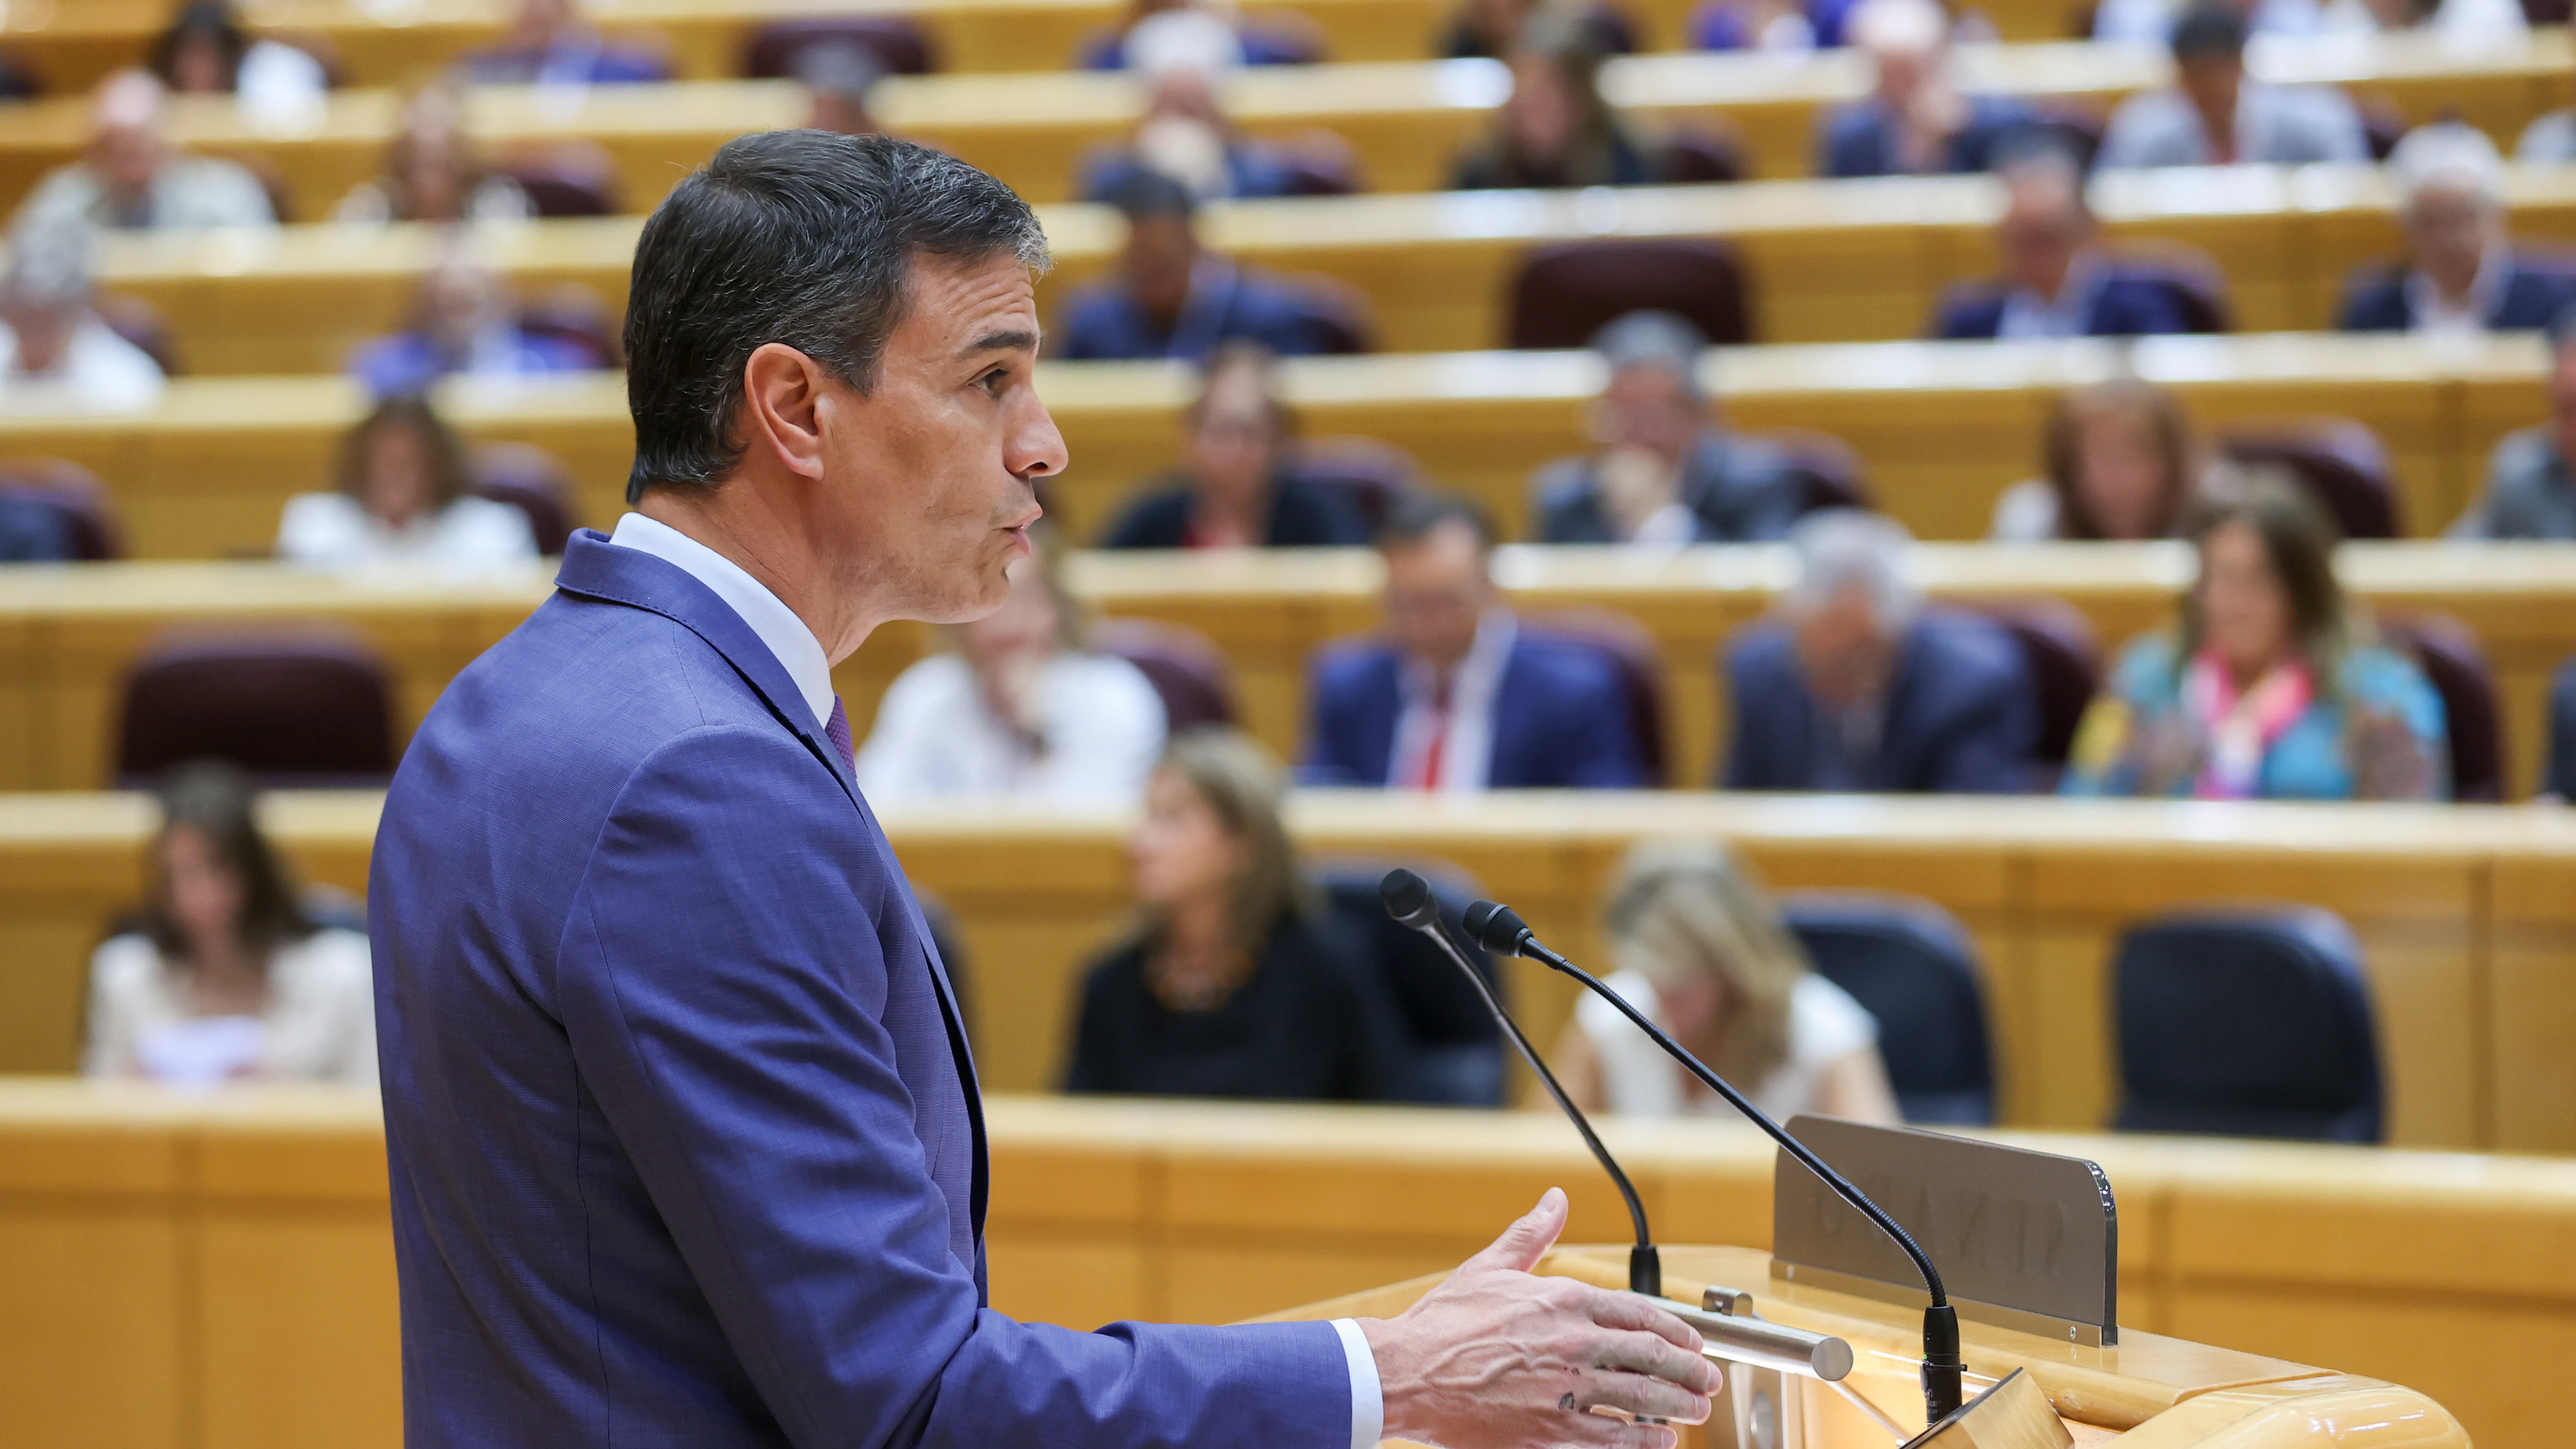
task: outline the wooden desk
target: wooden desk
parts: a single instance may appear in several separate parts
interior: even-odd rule
[[[1919,336],[1948,286],[1995,273],[1991,232],[2001,193],[1983,177],[1783,182],[1588,193],[1445,193],[1263,201],[1213,207],[1203,224],[1210,245],[1251,264],[1287,273],[1324,272],[1359,287],[1373,303],[1380,345],[1389,352],[1437,352],[1503,346],[1507,323],[1502,304],[1518,259],[1534,246],[1595,237],[1726,237],[1743,257],[1760,342],[1899,340]],[[405,326],[438,241],[429,229],[311,226],[271,234],[152,234],[112,237],[101,260],[103,285],[152,303],[169,323],[184,366],[195,376],[336,372],[361,342]],[[2206,251],[2224,267],[2238,332],[2322,331],[2331,327],[2350,271],[2403,253],[2390,189],[2377,168],[2238,168],[2105,175],[2095,201],[2114,241],[2178,242]],[[617,218],[481,228],[471,247],[526,291],[577,283],[621,312],[640,220]],[[1056,264],[1040,284],[1040,308],[1055,316],[1070,292],[1113,270],[1124,227],[1107,209],[1065,204],[1044,214]],[[2516,236],[2532,243],[2576,238],[2576,176],[2561,167],[2515,168],[2507,184]]]
[[[1227,84],[1226,105],[1247,131],[1265,136],[1328,129],[1350,140],[1378,192],[1424,191],[1444,185],[1452,158],[1509,90],[1498,62],[1464,61],[1254,69]],[[1125,134],[1143,104],[1136,82],[1120,74],[1057,73],[1038,75],[965,75],[888,81],[880,110],[887,127],[949,150],[1002,178],[1035,203],[1069,199],[1083,155]],[[600,87],[579,95],[502,86],[470,98],[469,123],[494,150],[577,137],[599,141],[619,162],[629,210],[642,211],[734,134],[799,123],[803,99],[793,83],[694,81],[659,87]],[[2530,119],[2565,104],[2576,83],[2566,34],[2552,30],[2505,49],[2457,54],[2408,38],[2258,47],[2250,60],[2255,73],[2283,80],[2339,83],[2418,122],[2454,114],[2510,145]],[[1651,127],[1717,113],[1742,133],[1758,175],[1781,180],[1810,174],[1819,113],[1867,90],[1865,63],[1847,51],[1804,58],[1702,54],[1626,57],[1605,69],[1605,92]],[[355,183],[374,174],[399,116],[395,91],[360,89],[337,93],[311,127],[277,134],[246,123],[228,100],[187,102],[174,111],[173,135],[194,149],[265,155],[293,185],[301,220],[322,218]],[[1959,57],[1965,84],[2035,101],[2097,109],[2167,80],[2171,62],[2154,50],[2072,43],[1968,48]],[[74,157],[88,131],[87,102],[75,97],[16,106],[0,119],[0,204],[13,205],[45,171]]]
[[[388,569],[355,579],[261,564],[134,564],[71,569],[0,569],[0,790],[87,790],[108,783],[124,672],[165,631],[264,621],[322,621],[354,631],[384,658],[395,687],[396,727],[404,738],[457,671],[519,621],[547,592],[551,571],[464,579]],[[1205,633],[1227,656],[1244,725],[1285,757],[1301,749],[1308,661],[1324,642],[1376,627],[1377,561],[1357,552],[1281,554],[1238,559],[1092,554],[1073,560],[1073,585],[1102,614],[1173,622]],[[1585,549],[1510,549],[1500,558],[1499,574],[1523,609],[1608,609],[1637,620],[1658,643],[1674,782],[1692,786],[1711,780],[1730,712],[1716,654],[1730,632],[1762,614],[1790,567],[1776,549],[1706,549],[1659,561]],[[2499,681],[2513,789],[2532,789],[2543,753],[2549,675],[2576,650],[2576,549],[2545,546],[2350,545],[2341,562],[2349,588],[2380,610],[2450,613],[2480,636]],[[2191,563],[2179,548],[1924,546],[1913,570],[1935,597],[2044,596],[2068,600],[2091,621],[2106,651],[2168,622]],[[882,631],[837,671],[836,684],[862,734],[893,677],[937,643],[931,629],[898,625]]]
[[[1718,350],[1703,375],[1731,423],[1751,429],[1807,428],[1844,438],[1866,462],[1875,503],[1926,539],[1981,539],[2000,493],[2040,467],[2042,423],[2054,392],[2129,371],[2176,389],[2205,428],[2285,416],[2338,415],[2368,420],[2390,448],[2406,525],[2415,535],[2438,534],[2472,498],[2497,439],[2547,417],[2544,346],[2529,335],[2442,346],[2411,338],[2281,334],[2060,343],[1872,343]],[[142,415],[0,417],[0,458],[64,457],[94,469],[108,482],[135,558],[255,555],[269,549],[286,498],[326,483],[338,439],[365,411],[360,389],[339,377],[183,378]],[[1603,377],[1589,354],[1493,352],[1294,360],[1283,369],[1284,391],[1308,435],[1365,434],[1409,450],[1436,484],[1478,496],[1516,537],[1529,527],[1527,483],[1537,461],[1583,449],[1585,412]],[[1039,385],[1070,446],[1073,465],[1052,493],[1059,520],[1077,540],[1095,537],[1138,483],[1172,466],[1180,416],[1196,384],[1186,369],[1154,362],[1043,366]],[[449,417],[471,436],[529,442],[561,456],[576,483],[575,517],[605,522],[621,511],[633,440],[621,376],[595,374],[544,380],[451,384],[438,394]]]
[[[269,1090],[206,1098],[22,1079],[0,1084],[0,1414],[50,1449],[159,1449],[258,1442],[276,1449],[391,1449],[399,1440],[395,1300],[381,1132],[374,1103],[361,1093]],[[1571,1134],[1555,1122],[1502,1114],[995,1097],[986,1099],[993,1188],[987,1240],[996,1308],[1081,1329],[1123,1317],[1221,1322],[1456,1265],[1552,1184],[1570,1191],[1573,1241],[1614,1239],[1625,1227],[1616,1199]],[[2090,1157],[2107,1169],[2122,1216],[2120,1299],[2122,1326],[2404,1380],[2436,1398],[2490,1449],[2541,1449],[2560,1440],[2549,1375],[2576,1344],[2576,1290],[2560,1247],[2576,1226],[2576,1164],[2532,1160],[2246,1143],[2006,1134],[2005,1140]],[[1769,1244],[1771,1147],[1740,1125],[1604,1123],[1666,1243]]]
[[[1924,896],[1953,911],[1976,936],[1985,960],[2005,1122],[2087,1130],[2106,1122],[2117,1097],[2109,1029],[2108,952],[2121,929],[2160,910],[2224,900],[2298,901],[2336,911],[2351,923],[2368,956],[2385,1064],[2390,1139],[2403,1145],[2557,1152],[2576,1150],[2576,1072],[2562,1046],[2576,1023],[2576,817],[2554,808],[2246,805],[1685,794],[1515,795],[1437,804],[1373,792],[1310,792],[1295,800],[1290,823],[1309,854],[1452,861],[1577,959],[1602,959],[1593,913],[1622,853],[1638,838],[1714,832],[1736,843],[1779,888],[1877,889]],[[1078,975],[1130,909],[1121,818],[998,808],[886,817],[911,879],[952,906],[970,944],[981,1077],[993,1091],[1035,1091],[1058,1081]],[[75,1062],[80,983],[102,922],[138,896],[150,803],[128,796],[0,796],[0,1004],[0,1068],[63,1071]],[[373,795],[299,795],[273,802],[273,828],[306,879],[362,890],[377,804]],[[1535,1041],[1552,1042],[1571,1010],[1570,985],[1516,962],[1511,991]]]

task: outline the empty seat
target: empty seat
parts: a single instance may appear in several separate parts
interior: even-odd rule
[[[2454,617],[2437,613],[2382,614],[2377,622],[2390,643],[2414,659],[2441,697],[2444,706],[2453,800],[2492,802],[2504,798],[2504,746],[2502,718],[2494,672],[2475,633]]]
[[[1299,273],[1292,279],[1313,303],[1318,351],[1325,355],[1354,355],[1376,350],[1377,328],[1372,304],[1365,290],[1341,278],[1317,273]]]
[[[346,635],[315,631],[199,635],[172,638],[149,651],[126,678],[115,776],[120,784],[137,785],[182,762],[206,758],[227,760],[278,786],[381,785],[391,776],[395,757],[388,678],[373,652]]]
[[[1125,659],[1143,673],[1165,705],[1168,732],[1176,735],[1193,728],[1232,724],[1237,716],[1231,686],[1229,666],[1222,651],[1202,634],[1178,625],[1147,619],[1103,618],[1092,624],[1088,643],[1097,652]]]
[[[1753,336],[1742,270],[1732,247],[1715,240],[1613,240],[1569,242],[1535,249],[1524,258],[1508,290],[1507,346],[1518,349],[1580,348],[1606,323],[1633,310],[1650,309],[1674,312],[1694,324],[1714,344],[1744,344]]]
[[[2213,1134],[2368,1143],[2381,1140],[2381,1077],[2369,989],[2359,947],[2343,922],[2327,911],[2289,907],[2176,914],[2130,930],[2117,945],[2115,965],[2116,1032],[2124,1097],[2115,1122],[2121,1130]]]
[[[1391,513],[1395,503],[1419,484],[1419,467],[1408,452],[1379,440],[1354,436],[1334,436],[1298,442],[1288,470],[1304,482],[1321,486],[1339,495],[1374,533]]]
[[[1963,599],[1954,605],[1989,619],[2010,634],[2021,649],[2034,690],[2038,725],[2036,755],[2051,772],[2062,771],[2083,718],[2099,689],[2101,672],[2100,644],[2089,620],[2078,608],[2061,599],[2045,597]]]
[[[1365,190],[1361,161],[1355,148],[1340,134],[1315,128],[1271,139],[1287,175],[1286,196],[1330,196],[1349,195]]]
[[[2329,417],[2294,420],[2231,429],[2221,436],[2220,451],[2230,460],[2283,467],[2309,490],[2347,538],[2392,539],[2401,536],[2401,522],[2390,463],[2384,444],[2370,427],[2351,419]]]
[[[1963,927],[1939,906],[1915,898],[1851,892],[1800,892],[1782,898],[1783,915],[1822,975],[1856,999],[1879,1022],[1879,1051],[1908,1122],[1981,1126],[1993,1120],[1994,1078],[1979,955]]]
[[[1745,157],[1742,137],[1731,128],[1704,120],[1689,126],[1677,128],[1663,139],[1661,161],[1662,181],[1673,184],[1735,183],[1744,180],[1752,171]]]
[[[1639,756],[1650,782],[1659,785],[1669,782],[1660,655],[1654,635],[1634,618],[1610,609],[1573,608],[1524,613],[1524,623],[1535,630],[1576,640],[1596,648],[1613,664],[1628,706]]]
[[[800,61],[809,52],[820,47],[856,47],[889,74],[922,75],[938,69],[935,51],[919,23],[909,17],[888,15],[815,17],[773,21],[756,28],[746,41],[741,73],[751,79],[777,79],[798,75]]]
[[[524,191],[535,214],[542,218],[595,217],[617,215],[622,211],[619,174],[613,157],[596,142],[573,140],[524,149],[506,158],[498,168]]]
[[[0,496],[13,504],[42,510],[59,522],[70,545],[71,561],[104,561],[122,556],[121,541],[108,495],[95,476],[80,465],[60,460],[31,460],[0,464]]]
[[[573,526],[569,504],[570,484],[568,472],[553,454],[525,443],[493,442],[476,445],[472,454],[472,470],[477,495],[514,506],[525,514],[541,554],[558,558],[564,551]]]
[[[1335,920],[1354,943],[1365,948],[1392,993],[1409,1034],[1407,1101],[1468,1106],[1501,1106],[1505,1095],[1505,1043],[1478,993],[1448,958],[1418,932],[1393,921],[1384,909],[1378,885],[1393,862],[1345,859],[1321,862],[1314,878]],[[1456,868],[1436,863],[1404,862],[1430,882],[1442,918],[1497,1000],[1507,1000],[1502,980],[1487,952],[1467,942],[1459,921],[1464,909],[1480,893],[1475,883]]]

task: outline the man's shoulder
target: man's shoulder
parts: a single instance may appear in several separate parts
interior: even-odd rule
[[[1952,610],[1931,610],[1917,622],[1915,647],[1923,652],[1924,675],[1942,686],[1940,693],[1951,698],[1977,697],[2026,688],[2025,667],[2019,645],[2003,627],[1980,615]]]
[[[1319,702],[1344,702],[1364,691],[1392,690],[1401,665],[1396,647],[1382,637],[1368,636],[1331,643],[1318,653],[1313,671],[1314,687]]]

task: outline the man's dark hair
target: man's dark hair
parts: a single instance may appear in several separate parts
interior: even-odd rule
[[[1500,538],[1491,514],[1478,502],[1462,495],[1423,491],[1402,499],[1389,515],[1377,534],[1376,544],[1382,550],[1421,542],[1442,527],[1454,523],[1465,524],[1474,534],[1480,551],[1491,551]]]
[[[1009,255],[1034,268],[1046,265],[1045,237],[1031,208],[1001,182],[946,154],[884,136],[852,137],[807,130],[746,135],[724,145],[706,167],[683,180],[645,224],[634,261],[624,335],[637,452],[627,491],[631,503],[655,485],[711,487],[733,468],[742,452],[731,432],[749,354],[770,341],[796,348],[863,393],[873,387],[886,342],[906,312],[912,258],[922,253],[969,264]]]
[[[1129,169],[1104,199],[1119,211],[1131,226],[1144,221],[1171,218],[1187,221],[1194,217],[1197,207],[1197,198],[1189,186],[1166,174],[1146,166],[1137,166]]]
[[[2222,4],[2201,4],[2193,7],[2180,17],[2171,33],[2170,48],[2177,62],[2198,58],[2241,59],[2247,40],[2246,23],[2233,7]]]

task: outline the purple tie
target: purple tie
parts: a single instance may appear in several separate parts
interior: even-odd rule
[[[836,694],[830,716],[825,726],[825,735],[849,769],[855,772],[855,751],[845,707],[841,699]]]

